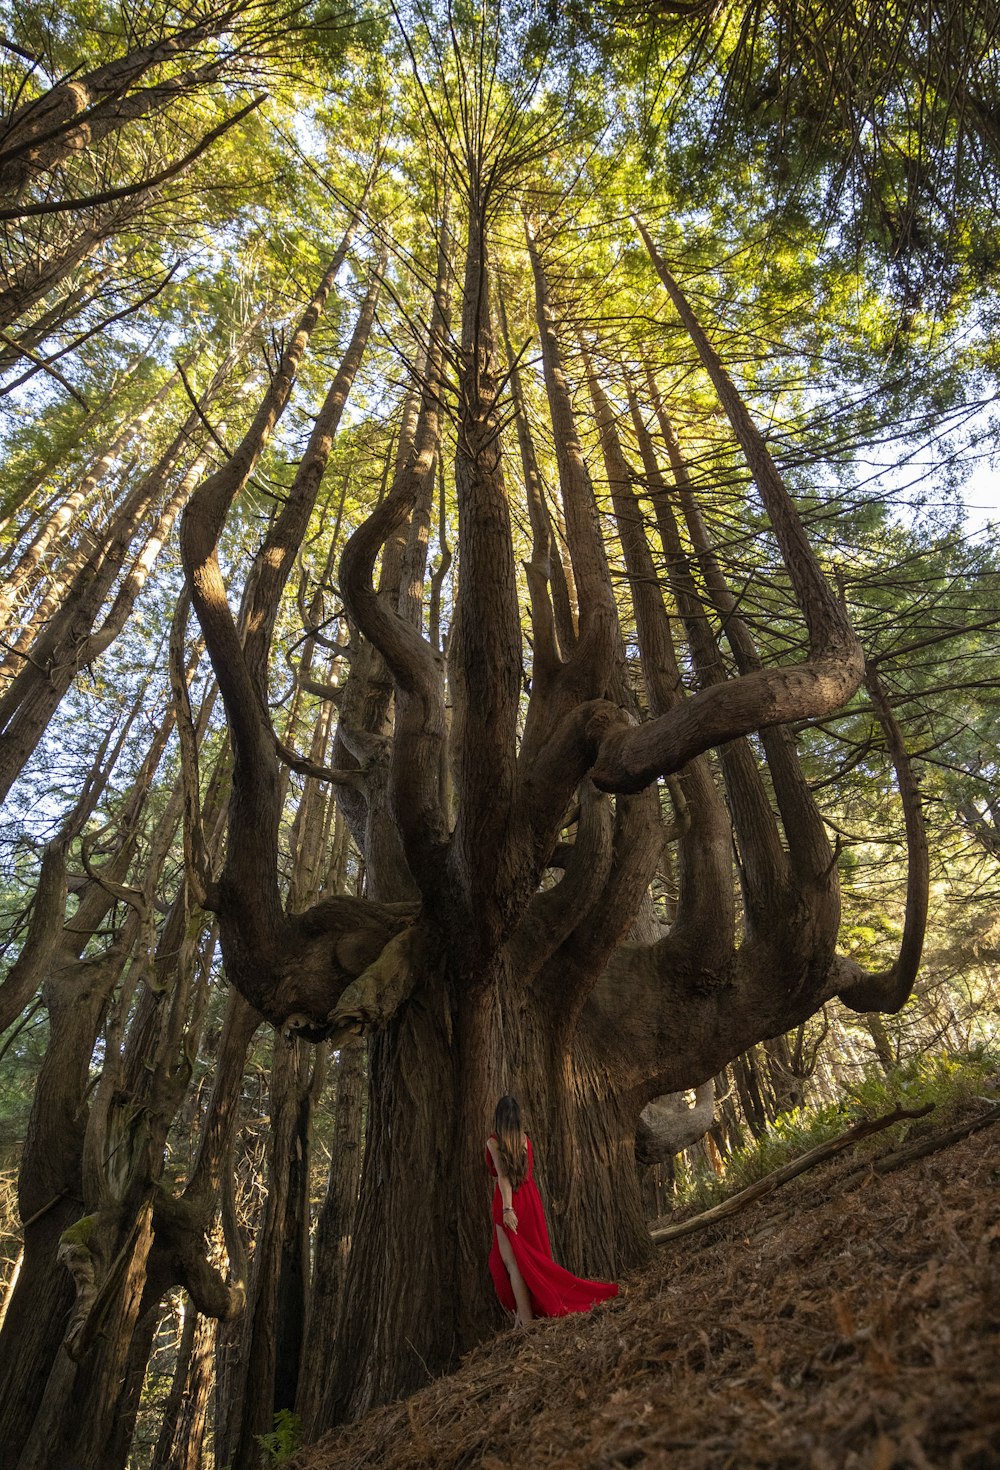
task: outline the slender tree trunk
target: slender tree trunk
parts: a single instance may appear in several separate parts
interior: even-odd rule
[[[0,351],[0,375],[4,375],[26,356],[30,356],[76,312],[87,304],[89,286],[81,285],[69,291],[63,299],[52,304],[28,327],[16,338],[6,337],[4,346]],[[9,383],[1,391],[4,396],[12,391],[15,383]],[[0,530],[6,528],[0,521]],[[22,380],[18,380],[16,386],[20,386]]]
[[[142,522],[160,497],[187,435],[180,434],[151,473],[146,476],[121,507],[105,544],[92,552],[47,628],[40,634],[0,701],[0,799],[5,796],[26,764],[79,669],[108,648],[123,627],[174,522],[198,481],[204,461],[199,455],[181,479],[148,534],[129,575],[121,585],[101,628],[95,628],[96,619],[124,564],[133,539]]]
[[[147,404],[92,460],[83,478],[70,495],[61,501],[25,550],[0,593],[0,624],[6,622],[12,609],[22,592],[31,592],[40,571],[51,564],[55,555],[74,533],[78,516],[88,505],[93,493],[102,482],[114,464],[141,433],[155,413],[161,408],[179,378],[172,372]]]
[[[126,1470],[132,1450],[148,1366],[161,1316],[160,1300],[149,1289],[150,1281],[147,1273],[143,1295],[139,1308],[138,1321],[130,1337],[127,1361],[118,1398],[114,1405],[111,1434],[106,1439],[100,1458],[101,1470]]]
[[[883,1073],[887,1075],[895,1069],[897,1062],[890,1043],[887,1029],[883,1017],[878,1012],[871,1012],[864,1015],[864,1022],[871,1036],[876,1056]]]
[[[792,1052],[786,1036],[782,1035],[763,1040],[761,1048],[767,1062],[770,1095],[773,1100],[774,1116],[803,1106],[805,1099],[805,1079],[795,1072]]]
[[[0,169],[12,171],[0,174],[4,189],[16,188],[17,170],[26,167],[29,172],[36,157],[56,145],[56,140],[77,139],[92,120],[112,115],[129,89],[151,68],[198,47],[224,29],[239,11],[239,5],[226,5],[209,18],[138,47],[91,70],[73,75],[53,86],[47,93],[19,106],[5,124],[0,142]]]
[[[143,809],[173,721],[167,715],[155,735],[123,810],[120,848],[99,875],[79,889],[75,913],[63,924],[41,987],[49,1013],[49,1040],[36,1085],[19,1178],[19,1206],[25,1226],[25,1262],[0,1338],[0,1437],[16,1466],[23,1448],[30,1462],[45,1466],[44,1452],[58,1430],[58,1408],[72,1388],[75,1369],[61,1345],[73,1296],[70,1275],[56,1260],[62,1233],[85,1215],[84,1146],[88,1122],[90,1062],[111,999],[141,930],[133,911],[101,958],[83,957],[115,904],[115,892],[126,878],[140,834]],[[152,872],[165,855],[165,834],[178,818],[165,812],[151,846]],[[51,1297],[51,1311],[38,1313],[37,1301]],[[94,800],[101,788],[93,783]]]
[[[218,1325],[216,1320],[203,1316],[188,1299],[185,1304],[183,1329],[172,1383],[149,1470],[202,1470],[205,1441],[208,1429],[208,1414],[213,1384],[213,1358]]]
[[[0,291],[0,329],[7,328],[28,312],[82,263],[90,258],[106,240],[129,224],[138,213],[141,207],[135,200],[127,199],[92,215],[90,223],[78,226],[49,247],[29,264],[2,274],[6,283]]]
[[[732,1068],[744,1118],[755,1138],[761,1138],[767,1130],[769,1117],[755,1049],[751,1049],[734,1059]]]
[[[290,1044],[277,1035],[271,1071],[267,1198],[253,1253],[249,1299],[242,1325],[242,1343],[235,1370],[229,1377],[224,1433],[218,1454],[236,1470],[257,1470],[260,1457],[258,1436],[271,1432],[277,1410],[294,1406],[305,1314],[305,1239],[307,1215],[303,1208],[303,1189],[308,1173],[309,1101],[311,1097],[308,1047],[301,1040]]]
[[[319,1416],[329,1365],[333,1359],[337,1325],[352,1240],[362,1157],[362,1096],[365,1077],[365,1044],[361,1038],[351,1038],[342,1045],[337,1063],[334,1114],[335,1120],[327,1191],[316,1226],[313,1277],[296,1407],[307,1440],[319,1433]]]
[[[125,97],[120,96],[119,83],[107,98],[81,110],[82,121],[70,126],[68,115],[57,123],[55,112],[39,109],[46,117],[47,136],[35,134],[37,140],[30,147],[25,140],[28,131],[27,125],[13,126],[0,147],[0,192],[9,197],[18,197],[30,182],[59,165],[84,156],[100,142],[129,124],[162,112],[176,99],[197,91],[219,78],[225,62],[208,62],[155,85],[137,90]],[[74,100],[83,101],[83,89],[78,85]],[[34,121],[37,129],[39,119],[37,112]]]
[[[716,1117],[711,1132],[721,1153],[725,1156],[730,1155],[744,1147],[744,1137],[739,1114],[734,1095],[735,1084],[731,1076],[729,1064],[715,1077],[716,1107]]]

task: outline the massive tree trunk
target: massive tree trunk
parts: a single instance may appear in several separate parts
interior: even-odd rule
[[[191,501],[184,546],[198,614],[225,699],[236,764],[226,864],[219,885],[207,885],[231,982],[280,1029],[315,1040],[369,1032],[368,1123],[358,1211],[334,1345],[335,1363],[314,1429],[413,1388],[447,1365],[497,1319],[485,1272],[489,1233],[482,1147],[496,1095],[513,1088],[524,1100],[558,1255],[575,1271],[614,1277],[649,1254],[635,1154],[640,1114],[656,1098],[706,1083],[742,1050],[805,1019],[835,990],[836,880],[820,821],[784,736],[765,739],[782,831],[746,735],[837,708],[861,681],[861,651],[751,415],[687,301],[654,253],[653,260],[748,460],[771,519],[806,629],[800,663],[768,664],[743,647],[728,678],[706,613],[678,558],[678,526],[665,504],[656,508],[695,678],[683,677],[640,510],[643,476],[633,472],[596,365],[587,376],[635,617],[626,639],[619,624],[610,563],[539,228],[527,232],[570,575],[561,586],[519,382],[513,387],[529,506],[530,686],[526,675],[493,329],[489,245],[506,142],[469,124],[468,175],[453,180],[465,204],[465,258],[458,343],[448,341],[442,225],[436,289],[389,491],[354,533],[341,557],[339,587],[352,626],[350,679],[342,692],[335,768],[321,773],[342,791],[344,815],[370,863],[365,897],[330,896],[290,913],[278,880],[281,778],[268,713],[267,663],[278,597],[316,494],[291,495],[264,542],[270,562],[255,569],[242,643],[218,571],[217,544],[227,508],[260,450],[261,437]],[[432,468],[440,449],[442,403],[455,420],[459,574],[446,666],[420,619]],[[668,933],[650,941],[640,922],[666,836],[657,781],[664,780],[674,809],[680,894]],[[729,824],[706,751],[718,746],[743,856],[743,926],[738,940]],[[662,495],[654,448],[639,437],[648,495]],[[294,363],[283,376],[265,432],[286,400]]]
[[[359,1203],[335,1348],[335,1369],[328,1383],[320,1417],[320,1427],[419,1386],[451,1364],[463,1345],[474,1340],[496,1320],[486,1290],[485,1263],[488,1246],[481,1153],[484,1136],[482,1122],[494,1084],[495,1042],[487,993],[470,1006],[463,981],[449,983],[432,939],[424,934],[413,958],[419,976],[417,996],[369,1043],[369,1115]]]

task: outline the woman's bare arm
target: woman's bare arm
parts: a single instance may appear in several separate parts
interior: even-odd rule
[[[517,1228],[517,1217],[512,1205],[512,1188],[509,1178],[503,1173],[498,1151],[493,1138],[487,1138],[486,1144],[494,1163],[497,1173],[497,1181],[500,1188],[504,1214],[511,1216],[509,1227],[516,1232]]]

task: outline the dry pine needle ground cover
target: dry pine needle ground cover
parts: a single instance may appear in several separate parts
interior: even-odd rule
[[[995,1126],[883,1178],[849,1155],[814,1171],[720,1226],[658,1247],[653,1265],[624,1282],[624,1296],[586,1316],[540,1322],[523,1333],[505,1332],[470,1355],[457,1372],[298,1453],[293,1470],[462,1470],[576,1470],[580,1467],[669,1467],[673,1470],[748,1470],[757,1466],[815,1470],[993,1470],[1000,1463],[1000,1128]]]

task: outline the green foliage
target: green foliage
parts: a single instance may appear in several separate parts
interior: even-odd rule
[[[930,1105],[935,1109],[933,1123],[934,1128],[947,1126],[953,1114],[959,1113],[981,1096],[1000,1068],[1000,1057],[983,1046],[965,1055],[937,1054],[915,1057],[887,1074],[873,1069],[845,1089],[849,1116],[858,1121],[875,1118],[896,1108],[917,1109]]]
[[[789,1161],[843,1131],[849,1125],[843,1104],[831,1104],[820,1108],[798,1108],[779,1116],[763,1135],[744,1149],[736,1151],[725,1159],[724,1173],[718,1177],[706,1166],[684,1164],[677,1168],[676,1206],[697,1213],[746,1188]]]
[[[281,1409],[274,1415],[274,1429],[269,1433],[255,1436],[256,1441],[267,1458],[266,1464],[276,1470],[288,1462],[300,1446],[302,1434],[302,1426],[297,1416],[289,1409]]]
[[[876,968],[892,958],[897,951],[902,930],[899,924],[885,914],[873,914],[868,922],[851,924],[841,931],[841,948],[865,968]]]
[[[888,1073],[873,1065],[856,1081],[846,1086],[842,1100],[815,1108],[797,1108],[779,1116],[762,1137],[726,1158],[723,1176],[718,1177],[706,1167],[682,1165],[677,1170],[676,1206],[694,1214],[726,1199],[858,1123],[878,1118],[899,1109],[916,1110],[929,1106],[935,1110],[925,1119],[905,1121],[855,1146],[859,1156],[875,1157],[899,1147],[907,1136],[947,1127],[979,1100],[990,1086],[995,1087],[1000,1065],[1000,1054],[983,1047],[964,1055],[938,1054],[915,1057]]]

